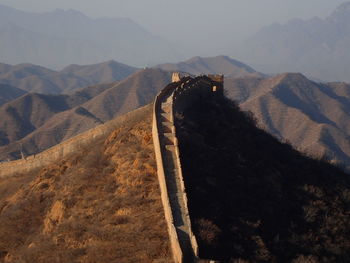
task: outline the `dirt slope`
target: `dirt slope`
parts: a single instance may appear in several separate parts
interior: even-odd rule
[[[0,262],[23,262],[107,262],[123,263],[132,262],[172,262],[168,245],[168,238],[158,184],[153,149],[151,129],[151,111],[153,107],[149,106],[136,112],[129,119],[115,124],[113,129],[107,131],[105,136],[93,139],[78,151],[72,153],[56,163],[27,174],[18,174],[14,177],[0,178]]]

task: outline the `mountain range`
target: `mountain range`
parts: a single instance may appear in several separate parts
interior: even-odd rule
[[[158,68],[139,70],[126,78],[121,79],[137,69],[113,62],[87,66],[70,65],[57,74],[73,76],[87,83],[109,82],[121,78],[117,82],[95,85],[79,89],[66,88],[63,84],[60,91],[67,94],[46,95],[38,93],[27,93],[23,90],[27,87],[27,91],[34,90],[41,86],[30,86],[26,79],[33,77],[29,72],[35,72],[37,78],[53,74],[51,70],[40,67],[16,66],[2,65],[2,71],[12,72],[7,79],[11,84],[24,83],[20,90],[6,86],[6,91],[15,90],[11,96],[4,92],[2,96],[5,103],[0,108],[2,118],[0,122],[0,160],[20,158],[20,150],[29,155],[42,151],[79,133],[153,101],[154,97],[160,89],[170,82],[172,72],[161,69],[185,71],[194,74],[219,74],[225,66],[225,89],[228,96],[239,103],[241,108],[254,114],[259,125],[282,141],[289,141],[297,149],[319,157],[323,157],[350,170],[350,155],[349,138],[350,128],[348,124],[350,99],[349,84],[339,82],[319,83],[308,79],[300,73],[286,73],[270,77],[262,74],[242,63],[224,56],[209,58],[195,57],[189,60],[175,64],[166,64],[157,66]],[[16,76],[23,81],[17,81]]]
[[[68,93],[78,89],[97,84],[104,83],[109,83],[122,80],[139,69],[113,61],[108,61],[106,62],[89,65],[71,65],[66,67],[60,71],[56,71],[36,65],[30,64],[17,64],[19,65],[0,64],[0,83],[6,84],[28,92],[36,92],[48,94],[55,94]]]
[[[155,66],[167,71],[178,72],[185,72],[193,75],[210,74],[223,74],[227,77],[233,78],[242,77],[261,77],[264,75],[254,70],[254,69],[249,66],[239,61],[233,59],[227,56],[203,57],[199,57],[197,56],[185,61],[177,63],[171,63]]]
[[[25,62],[37,64],[52,68],[59,69],[72,63],[83,64],[92,64],[107,60],[113,59],[133,65],[142,66],[176,60],[177,56],[170,43],[150,33],[144,28],[128,18],[103,18],[93,19],[75,10],[65,10],[57,9],[51,12],[41,13],[33,13],[21,11],[4,5],[0,5],[0,59],[2,63],[16,64]]]
[[[44,150],[65,140],[125,113],[150,103],[158,92],[171,81],[171,73],[163,71],[159,69],[147,69],[136,72],[122,81],[109,84],[102,84],[95,86],[85,88],[68,95],[49,95],[34,93],[29,93],[7,103],[0,107],[0,114],[2,117],[0,121],[0,159],[12,159],[21,157],[21,151],[26,155],[30,155]]]
[[[242,109],[253,113],[259,125],[282,141],[288,141],[296,148],[313,156],[324,157],[329,160],[344,166],[348,169],[350,168],[350,127],[349,123],[350,117],[350,85],[345,83],[318,83],[310,80],[300,73],[286,73],[268,78],[254,78],[226,79],[225,88],[229,97],[238,102]]]
[[[20,150],[26,155],[35,154],[91,128],[153,101],[155,95],[171,81],[171,71],[185,70],[193,74],[218,74],[225,67],[225,74],[233,77],[264,76],[248,66],[240,62],[224,56],[218,56],[210,58],[195,57],[189,60],[175,64],[160,65],[155,68],[141,70],[113,61],[92,65],[71,65],[58,72],[39,66],[28,64],[22,64],[14,66],[1,64],[0,82],[8,83],[20,88],[24,95],[20,97],[13,96],[12,100],[0,107],[1,118],[0,123],[0,159],[6,160],[21,157]],[[95,83],[107,83],[97,85]],[[13,93],[18,89],[13,89]],[[10,100],[9,96],[6,101]]]
[[[308,20],[296,19],[291,20],[284,24],[275,23],[269,26],[264,27],[253,36],[246,40],[241,50],[242,55],[241,58],[262,72],[301,72],[314,79],[318,79],[324,81],[350,81],[350,54],[348,50],[350,43],[350,1],[340,5],[331,15],[324,19],[316,17]]]

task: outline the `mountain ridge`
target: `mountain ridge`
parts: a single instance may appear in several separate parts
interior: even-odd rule
[[[297,71],[302,72],[310,78],[319,79],[323,81],[345,81],[350,82],[349,73],[349,55],[346,47],[350,45],[350,40],[349,36],[350,30],[349,24],[350,20],[350,15],[349,2],[341,5],[332,13],[324,19],[316,17],[308,20],[296,19],[290,20],[284,24],[275,23],[269,26],[264,27],[254,35],[245,41],[241,48],[243,55],[243,59],[263,72],[274,72],[276,73]]]
[[[138,70],[139,69],[112,60],[110,61],[88,65],[70,65],[59,71],[55,71],[41,66],[25,63],[16,65],[0,64],[0,83],[8,84],[29,92],[37,92],[51,94],[70,93],[80,88],[84,88],[88,86],[104,83],[109,83],[121,80]]]
[[[91,18],[76,10],[58,10],[42,13],[34,13],[21,11],[2,5],[0,9],[0,32],[3,28],[2,38],[0,40],[0,55],[5,63],[16,64],[25,61],[57,69],[72,63],[85,64],[90,64],[105,60],[114,59],[132,65],[141,66],[160,63],[171,60],[176,60],[177,55],[172,47],[172,44],[154,35],[131,19],[123,18]],[[157,54],[151,53],[153,48],[157,50]],[[26,40],[24,45],[18,40]]]

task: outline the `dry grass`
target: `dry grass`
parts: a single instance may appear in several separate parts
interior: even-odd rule
[[[0,183],[0,253],[0,262],[86,262],[90,263],[117,262],[171,262],[168,238],[158,184],[152,143],[150,110],[146,109],[142,121],[138,122],[127,121],[104,138],[100,138],[90,145],[85,146],[79,153],[30,175],[24,175],[18,178],[4,179]],[[13,190],[4,191],[6,186]]]

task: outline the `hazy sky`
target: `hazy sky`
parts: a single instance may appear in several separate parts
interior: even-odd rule
[[[292,18],[310,18],[315,16],[326,17],[341,3],[347,2],[343,0],[230,0],[179,0],[175,1],[165,0],[0,0],[0,4],[11,6],[22,10],[39,12],[52,10],[57,8],[78,10],[92,17],[127,17],[131,18],[152,32],[171,41],[178,42],[183,39],[189,45],[197,45],[203,41],[207,43],[206,47],[206,54],[210,48],[208,43],[219,42],[225,47],[235,40],[247,37],[263,26],[276,22],[284,22]],[[207,41],[210,35],[211,40]]]

